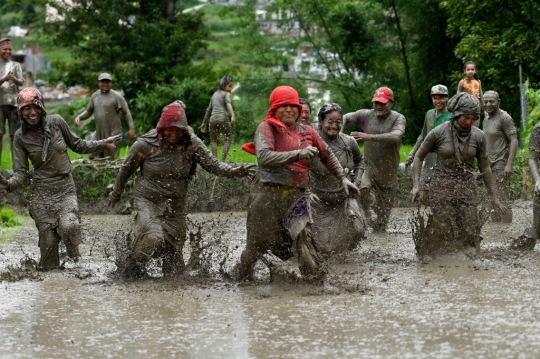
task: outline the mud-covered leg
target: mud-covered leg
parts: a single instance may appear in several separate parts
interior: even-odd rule
[[[373,225],[372,221],[371,208],[370,193],[370,189],[368,188],[361,188],[360,190],[359,201],[361,206],[364,213],[367,224],[371,226]]]
[[[297,238],[296,242],[299,266],[300,271],[304,279],[308,281],[323,281],[327,275],[326,271],[323,267],[321,258],[319,255],[317,246],[312,237],[311,228],[309,223],[304,230],[300,232],[299,236]]]
[[[59,268],[60,265],[59,260],[59,239],[57,234],[55,230],[51,228],[49,224],[38,225],[39,236],[40,260],[38,266],[40,268],[46,270]]]
[[[513,212],[511,207],[510,194],[510,183],[511,177],[504,174],[504,170],[494,170],[493,174],[495,178],[495,193],[499,199],[502,204],[506,206],[508,210],[506,213],[502,213],[497,206],[493,205],[493,210],[491,216],[492,222],[512,223],[513,217]]]
[[[374,229],[377,232],[384,232],[386,229],[388,224],[391,211],[394,201],[397,188],[395,187],[375,187],[375,191],[376,203],[374,206],[374,210],[377,216],[377,220]]]
[[[258,258],[257,253],[254,249],[247,245],[241,255],[240,259],[239,272],[239,276],[240,280],[253,280],[254,278],[253,267]]]
[[[166,234],[167,240],[164,245],[162,271],[164,276],[171,276],[178,275],[183,273],[185,269],[185,261],[184,263],[182,248],[184,243],[179,241],[178,240],[176,245],[170,244],[175,239],[168,234]]]
[[[222,153],[222,161],[225,161],[228,154],[229,149],[232,141],[232,132],[229,124],[229,128],[227,128],[223,130],[224,142]]]
[[[66,213],[60,217],[57,232],[59,236],[65,244],[67,250],[67,254],[74,262],[78,262],[80,257],[80,253],[78,247],[82,240],[80,220],[76,213]]]

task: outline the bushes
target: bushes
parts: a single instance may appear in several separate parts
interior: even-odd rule
[[[3,206],[5,207],[0,208],[0,227],[12,227],[21,226],[21,221],[17,220],[15,211],[13,209]]]

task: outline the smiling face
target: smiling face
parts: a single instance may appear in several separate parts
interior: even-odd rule
[[[491,116],[495,114],[499,109],[500,103],[499,97],[496,95],[492,93],[488,93],[483,96],[484,106],[485,109],[487,113]]]
[[[308,124],[310,120],[311,114],[309,106],[306,104],[302,104],[302,110],[300,114],[300,117],[297,121],[303,124]]]
[[[99,87],[101,91],[106,92],[110,91],[110,90],[112,86],[112,81],[110,80],[105,79],[98,82]]]
[[[275,116],[286,125],[289,127],[293,126],[296,120],[298,119],[299,115],[299,110],[296,106],[292,105],[285,105],[278,107],[275,111]]]
[[[448,96],[436,94],[431,96],[432,97],[432,101],[434,106],[437,111],[442,111],[445,107],[448,100]]]
[[[338,135],[341,130],[342,124],[342,115],[337,111],[333,111],[328,113],[323,121],[323,125],[322,129],[325,134],[330,138],[334,138]]]
[[[36,105],[31,104],[26,106],[21,109],[21,114],[24,120],[29,124],[30,128],[34,129],[39,127],[39,124],[43,113],[41,109]]]
[[[164,130],[163,131],[163,136],[164,138],[168,143],[173,145],[177,143],[184,133],[185,132],[181,129],[177,127],[171,127]]]
[[[388,115],[391,111],[393,102],[391,101],[386,102],[388,103],[377,102],[379,101],[374,101],[373,103],[373,107],[375,111],[377,117],[383,117]]]
[[[3,45],[0,49],[0,59],[5,62],[10,61],[12,53],[12,47],[9,43],[9,45]]]

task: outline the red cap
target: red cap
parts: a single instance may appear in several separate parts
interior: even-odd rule
[[[372,102],[377,102],[386,103],[391,100],[393,101],[393,93],[391,89],[387,87],[381,87],[376,90],[373,97]]]

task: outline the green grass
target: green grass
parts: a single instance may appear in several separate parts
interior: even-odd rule
[[[0,227],[5,227],[9,228],[19,226],[21,225],[21,222],[16,218],[17,216],[14,210],[8,207],[3,206],[5,207],[0,208]]]

